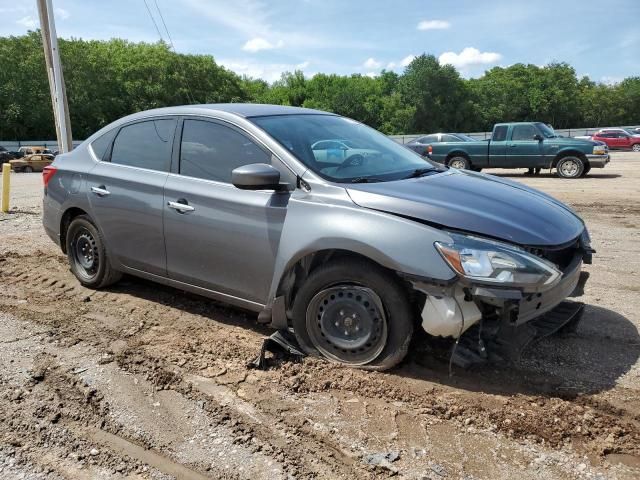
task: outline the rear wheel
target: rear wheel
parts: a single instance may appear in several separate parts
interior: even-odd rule
[[[582,175],[585,168],[585,163],[578,157],[572,156],[568,156],[563,158],[557,163],[556,167],[557,171],[557,175],[562,178],[572,179],[573,178],[578,178]]]
[[[30,166],[25,166],[22,171],[25,173],[31,173],[33,172],[33,168]]]
[[[470,169],[471,165],[468,159],[464,157],[460,156],[455,156],[450,159],[448,163],[448,166],[453,168],[460,169]]]
[[[640,144],[634,144],[632,147],[632,151],[636,152],[640,152]]]
[[[112,268],[108,259],[103,239],[95,225],[87,215],[81,215],[72,220],[67,230],[66,239],[67,243],[66,248],[69,264],[73,273],[83,286],[95,289],[105,287],[118,281],[121,277],[121,273]]]
[[[326,264],[313,271],[299,291],[294,301],[292,322],[297,339],[303,349],[311,355],[319,355],[336,362],[372,370],[386,370],[396,365],[406,356],[413,331],[412,312],[407,293],[398,280],[377,265],[361,260],[348,260]]]

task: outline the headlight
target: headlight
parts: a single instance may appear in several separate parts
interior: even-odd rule
[[[595,145],[593,148],[593,154],[599,155],[603,155],[606,153],[607,149],[606,145]]]
[[[450,233],[453,243],[435,242],[435,246],[452,269],[461,276],[476,283],[482,283],[497,284],[501,286],[521,287],[530,290],[544,290],[553,286],[562,274],[553,264],[533,255],[518,247],[507,244],[465,235]]]

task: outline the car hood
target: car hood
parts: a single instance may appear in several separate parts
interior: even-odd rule
[[[546,194],[521,184],[485,174],[453,169],[446,172],[409,180],[352,185],[347,188],[350,197],[359,206],[415,219],[426,223],[487,236],[522,245],[537,246],[552,246],[564,244],[577,238],[585,228],[583,222],[570,208]]]

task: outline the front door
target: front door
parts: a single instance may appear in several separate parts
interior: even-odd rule
[[[89,173],[86,184],[94,218],[98,225],[112,256],[124,266],[162,276],[166,276],[166,257],[162,226],[163,204],[163,189],[168,175],[174,134],[177,120],[169,118],[130,123],[120,129],[109,151]]]
[[[186,118],[183,123],[178,165],[169,176],[165,189],[164,230],[167,253],[167,270],[170,278],[261,304],[266,303],[273,273],[289,197],[289,193],[275,193],[271,191],[250,191],[238,189],[231,184],[231,171],[239,166],[256,163],[272,163],[284,173],[283,169],[265,148],[236,127],[218,121]]]
[[[510,141],[507,142],[506,153],[506,162],[513,168],[544,167],[543,145],[543,141],[533,138],[541,133],[531,124],[515,124],[512,128]]]

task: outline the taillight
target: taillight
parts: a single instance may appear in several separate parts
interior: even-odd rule
[[[57,168],[52,166],[45,166],[42,173],[43,175],[43,182],[45,187],[47,186],[49,182],[55,174],[57,170]]]
[[[427,154],[431,155],[433,150],[432,146],[430,144],[427,149]]]

